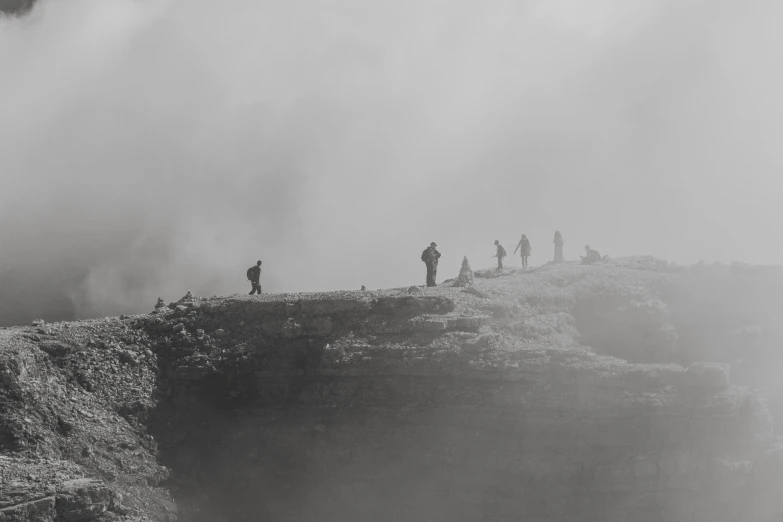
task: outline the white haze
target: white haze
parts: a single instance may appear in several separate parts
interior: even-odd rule
[[[650,254],[684,263],[706,260],[783,263],[776,232],[780,222],[783,86],[779,55],[783,4],[771,1],[613,0],[446,1],[298,0],[52,0],[39,2],[27,18],[0,20],[0,325],[40,316],[55,319],[149,311],[158,296],[175,300],[189,289],[199,296],[250,291],[244,271],[259,258],[264,261],[263,286],[273,292],[423,285],[422,249],[433,239],[443,252],[439,280],[455,276],[463,255],[477,268],[490,266],[496,238],[511,252],[523,231],[532,239],[534,265],[551,259],[553,230],[564,233],[567,257],[574,259],[586,243],[611,256]]]

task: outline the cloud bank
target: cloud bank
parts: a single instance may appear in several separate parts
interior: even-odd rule
[[[367,1],[48,0],[42,0],[27,17],[0,20],[0,324],[17,324],[38,316],[51,320],[148,311],[158,296],[175,300],[188,290],[205,295],[250,291],[244,271],[258,259],[264,260],[264,289],[275,292],[424,284],[420,251],[434,239],[443,253],[439,278],[454,277],[465,254],[476,268],[490,265],[496,238],[511,252],[521,232],[531,237],[534,265],[550,259],[553,231],[560,228],[566,240],[566,257],[575,258],[586,242],[609,255],[651,254],[681,262],[708,260],[783,263],[783,252],[774,240],[781,217],[779,210],[783,81],[774,50],[779,47],[783,6],[765,2],[695,1],[547,0],[470,2],[437,0]]]

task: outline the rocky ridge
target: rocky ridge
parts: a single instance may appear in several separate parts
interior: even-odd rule
[[[782,513],[774,487],[780,483],[780,452],[766,398],[756,388],[774,395],[762,371],[740,371],[743,387],[736,383],[735,357],[748,335],[756,337],[751,367],[759,367],[777,338],[771,317],[746,310],[719,327],[737,333],[712,353],[689,326],[721,314],[716,311],[695,317],[693,290],[729,281],[735,292],[755,292],[759,310],[776,305],[778,272],[743,266],[678,267],[652,258],[633,258],[586,266],[568,264],[529,270],[478,271],[470,285],[373,291],[201,299],[188,295],[147,315],[0,329],[0,521],[93,520],[484,520],[759,520],[774,520]]]

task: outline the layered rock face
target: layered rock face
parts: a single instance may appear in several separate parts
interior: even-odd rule
[[[771,521],[780,519],[781,458],[765,398],[751,388],[736,385],[727,361],[681,346],[683,337],[700,347],[702,340],[677,328],[685,307],[675,289],[691,280],[690,273],[650,259],[633,259],[592,266],[559,265],[521,273],[510,270],[475,279],[473,286],[367,292],[202,299],[189,297],[143,317],[5,331],[0,337],[9,391],[4,399],[10,413],[0,417],[0,435],[7,458],[0,485],[15,483],[21,495],[0,497],[0,520],[64,520],[58,498],[84,498],[78,520],[185,520],[189,521],[344,520],[719,521]],[[105,493],[73,495],[67,487],[78,478]],[[50,518],[32,518],[21,506],[39,501]],[[40,393],[41,382],[70,393]],[[24,473],[33,463],[56,473]]]

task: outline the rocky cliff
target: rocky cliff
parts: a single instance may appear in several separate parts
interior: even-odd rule
[[[783,457],[775,437],[772,413],[782,394],[771,371],[782,336],[776,319],[783,308],[783,277],[778,270],[740,265],[679,268],[652,258],[630,258],[587,267],[569,264],[526,271],[478,272],[470,285],[322,294],[243,296],[203,299],[187,296],[148,315],[0,329],[0,522],[67,520],[296,521],[477,521],[774,521],[783,515],[777,491],[783,482]]]

